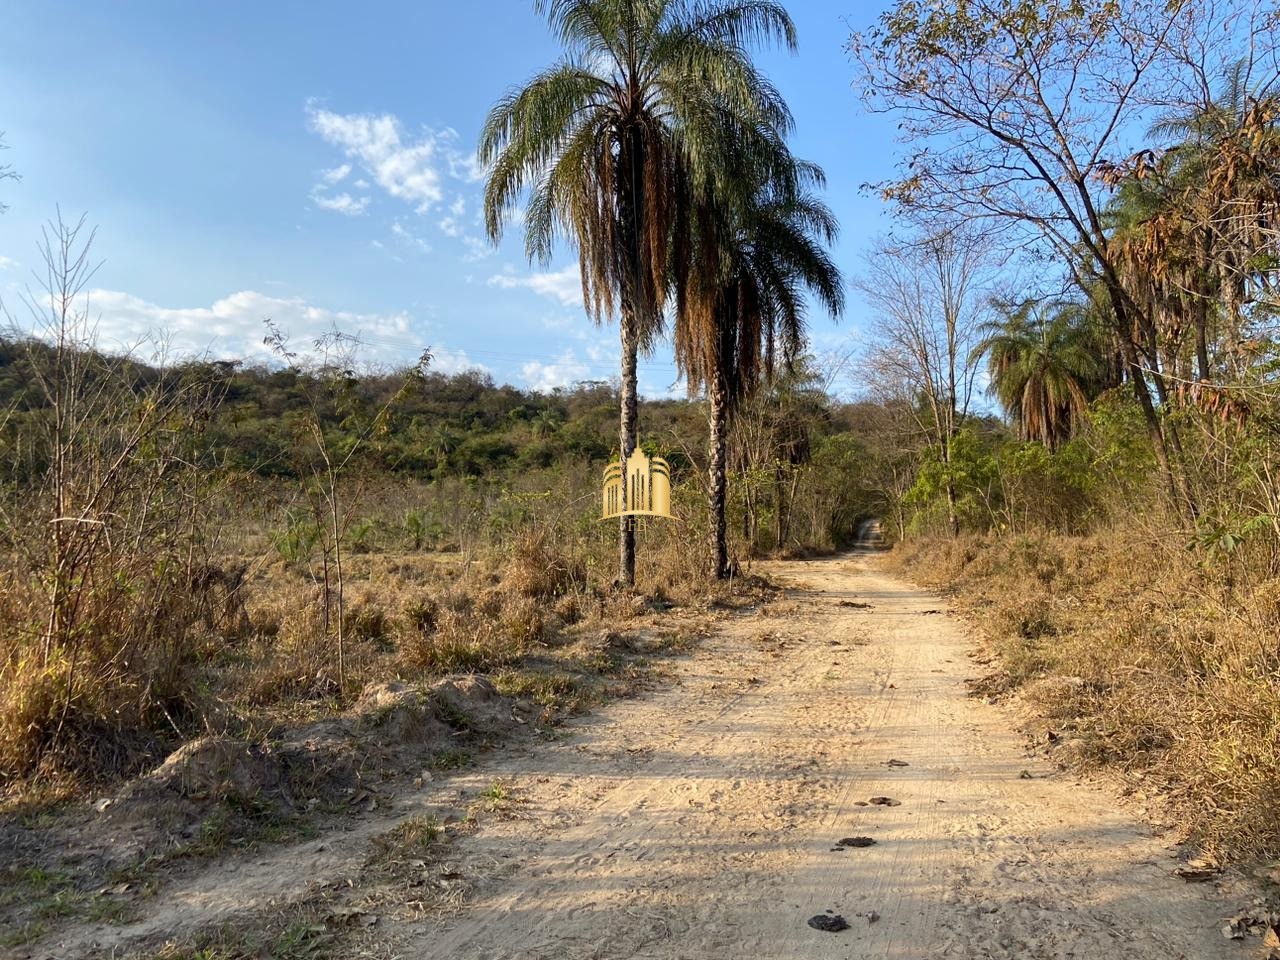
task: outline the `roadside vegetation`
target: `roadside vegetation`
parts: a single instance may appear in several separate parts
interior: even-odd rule
[[[904,227],[863,272],[877,323],[864,365],[866,381],[906,438],[896,487],[885,489],[885,524],[899,568],[958,595],[999,655],[988,693],[1019,689],[1053,721],[1044,735],[1071,761],[1120,766],[1222,855],[1280,856],[1280,604],[1280,486],[1277,481],[1277,281],[1280,277],[1280,71],[1275,10],[1247,2],[1216,5],[977,3],[954,7],[897,3],[852,44],[870,107],[901,118],[908,152],[901,177],[878,186]]]
[[[676,521],[642,523],[636,587],[618,590],[614,530],[600,522],[600,479],[614,449],[617,386],[600,381],[544,395],[496,385],[482,374],[439,375],[424,362],[401,372],[362,371],[356,343],[338,338],[295,353],[283,332],[263,327],[284,361],[270,365],[110,356],[95,349],[82,289],[91,269],[89,238],[80,224],[54,222],[46,251],[54,284],[18,333],[0,338],[0,446],[3,451],[0,600],[0,797],[21,810],[140,774],[191,739],[214,736],[254,739],[347,710],[370,685],[395,681],[420,683],[459,672],[489,674],[504,692],[530,697],[554,712],[592,703],[619,665],[580,640],[634,625],[672,637],[695,629],[663,616],[755,601],[756,580],[715,578],[709,542],[706,497],[707,418],[695,401],[643,401],[644,445],[673,463]],[[830,400],[814,361],[802,359],[742,407],[727,448],[733,467],[726,508],[729,554],[743,574],[756,554],[838,548],[873,507],[873,482],[847,487],[848,471],[869,462],[852,433],[857,410]],[[683,643],[640,643],[656,653]]]
[[[496,101],[479,142],[490,238],[520,227],[531,261],[546,261],[563,241],[578,253],[588,311],[620,336],[619,378],[540,394],[433,368],[430,347],[402,370],[373,370],[344,330],[302,345],[267,320],[268,364],[98,350],[88,292],[96,270],[94,239],[83,222],[53,220],[43,240],[46,288],[8,316],[0,347],[0,813],[25,837],[62,801],[186,792],[200,763],[213,768],[199,813],[163,856],[193,856],[306,830],[296,806],[335,816],[376,777],[449,770],[522,726],[538,727],[642,682],[658,656],[684,651],[719,613],[760,603],[769,587],[750,575],[752,559],[839,550],[866,518],[880,517],[899,568],[964,598],[1000,657],[987,692],[1021,691],[1045,711],[1063,756],[1144,774],[1195,834],[1225,855],[1280,857],[1280,398],[1277,393],[1280,250],[1280,71],[1275,10],[1251,3],[983,0],[957,5],[898,2],[849,46],[869,108],[895,117],[908,145],[900,176],[876,186],[896,220],[845,280],[831,252],[839,226],[821,197],[826,173],[791,152],[789,107],[752,60],[761,47],[796,48],[795,25],[775,2],[538,1],[565,57]],[[671,462],[676,520],[599,521],[602,468],[638,446]],[[40,894],[23,923],[111,910],[56,872],[13,870],[0,879]],[[810,309],[839,317],[852,290],[868,309],[856,352],[816,357],[805,340]],[[636,395],[636,360],[666,338],[671,341],[690,399],[649,401]],[[378,755],[377,772],[350,762],[353,743]],[[328,793],[302,771],[334,776]],[[495,783],[490,808],[512,802]],[[254,798],[280,799],[277,817]]]

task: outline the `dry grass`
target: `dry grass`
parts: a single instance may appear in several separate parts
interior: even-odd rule
[[[93,770],[108,778],[136,772],[138,761],[171,737],[197,730],[214,710],[197,679],[197,665],[220,643],[239,641],[247,625],[238,597],[223,589],[227,578],[217,567],[184,572],[161,564],[152,569],[103,562],[88,572],[76,602],[77,626],[71,643],[46,646],[43,634],[43,609],[39,587],[14,577],[0,584],[0,786],[16,777],[34,781],[60,780],[69,772]]]
[[[207,591],[154,590],[169,606],[185,602],[169,633],[131,631],[124,605],[99,635],[124,640],[84,647],[70,709],[63,713],[69,663],[42,665],[33,654],[39,636],[34,629],[1,637],[9,646],[0,658],[0,809],[32,809],[147,768],[192,737],[211,734],[253,740],[342,712],[368,684],[392,680],[419,681],[456,673],[494,674],[506,690],[535,699],[550,717],[582,709],[634,682],[634,657],[616,657],[578,641],[682,607],[696,611],[728,603],[755,584],[710,582],[689,532],[654,523],[641,530],[639,582],[634,593],[612,587],[616,543],[610,530],[593,526],[557,528],[528,524],[476,555],[425,552],[369,553],[349,557],[346,573],[347,683],[337,681],[333,616],[326,628],[318,570],[274,556],[227,556],[219,562],[237,573],[234,591],[221,588],[227,579],[211,574]],[[0,582],[0,613],[12,624],[35,624],[20,583]],[[59,728],[76,749],[50,753],[42,747]]]
[[[548,599],[584,589],[587,585],[586,560],[573,544],[558,543],[552,531],[546,528],[534,527],[521,532],[515,539],[505,571],[505,583],[517,593],[527,598]]]
[[[987,684],[994,691],[1018,689],[1051,723],[1067,756],[1079,763],[1109,765],[1143,775],[1192,835],[1223,856],[1276,858],[1280,853],[1280,641],[1277,583],[1250,574],[1249,559],[1241,557],[1212,574],[1181,544],[1146,541],[1114,532],[1097,537],[975,538],[918,541],[896,548],[889,561],[923,582],[955,592],[997,652],[1000,673]]]
[[[332,625],[325,630],[322,589],[304,567],[280,561],[252,563],[236,595],[240,627],[221,632],[206,628],[149,641],[178,658],[190,710],[175,724],[146,717],[136,730],[101,725],[96,754],[63,755],[0,784],[0,830],[26,838],[32,857],[60,879],[44,886],[42,876],[23,877],[19,900],[0,898],[0,924],[14,927],[13,942],[27,942],[74,918],[114,909],[112,902],[70,898],[67,889],[101,889],[117,866],[103,860],[69,861],[63,831],[84,814],[86,795],[115,798],[111,816],[134,816],[125,799],[138,784],[167,783],[158,772],[124,786],[119,780],[169,758],[186,783],[207,767],[217,781],[178,797],[166,813],[188,838],[172,846],[173,831],[144,803],[136,808],[150,822],[136,871],[159,884],[180,861],[221,855],[229,843],[276,843],[300,836],[351,811],[343,790],[347,759],[370,758],[358,771],[374,780],[466,765],[476,752],[521,729],[532,732],[614,697],[632,694],[661,673],[660,657],[684,652],[704,631],[714,605],[758,603],[768,592],[754,579],[719,585],[691,576],[677,539],[653,536],[644,546],[641,588],[631,593],[601,582],[613,569],[611,537],[585,543],[581,538],[532,534],[480,557],[414,553],[360,555],[348,567],[347,686],[338,685]],[[428,720],[467,734],[445,749],[420,739],[409,724],[379,727],[376,749],[356,746],[368,730],[355,724],[371,689],[425,690],[448,674],[487,674],[502,703],[489,709],[481,696],[476,715],[437,697]],[[326,922],[257,924],[251,932],[229,930],[166,946],[165,957],[217,960],[255,956],[318,956],[339,944],[342,932]],[[304,809],[276,796],[275,766],[255,758],[291,756],[291,737],[316,723],[333,762],[320,765],[333,784],[295,786],[297,797],[313,798]],[[21,741],[23,718],[52,716],[53,708],[32,696],[46,688],[34,682],[0,688],[6,704],[28,702],[27,713],[11,709],[0,718],[0,734]],[[101,710],[136,691],[143,678],[121,668],[85,707]],[[513,801],[498,788],[482,799],[484,811],[514,813]],[[232,761],[198,748],[220,743],[236,746]],[[109,768],[94,762],[104,748],[121,760]],[[394,849],[423,846],[408,835],[391,839]],[[209,763],[170,753],[184,745]],[[303,749],[300,769],[308,771],[311,754]],[[502,722],[495,725],[485,709],[499,710]],[[76,800],[55,811],[48,804]],[[8,670],[23,661],[11,655]]]

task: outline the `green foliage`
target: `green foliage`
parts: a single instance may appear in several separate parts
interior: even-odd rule
[[[935,528],[940,529],[948,522],[947,489],[953,487],[956,495],[956,515],[961,527],[970,529],[985,527],[992,515],[991,502],[998,484],[995,446],[990,436],[982,436],[970,425],[961,428],[952,441],[950,462],[943,462],[936,450],[932,451],[922,464],[914,484],[904,498],[906,504],[916,509],[911,528],[919,532]]]
[[[955,486],[957,515],[962,529],[975,532],[1084,531],[1096,517],[1099,506],[1095,496],[1102,486],[1092,445],[1093,437],[1073,439],[1054,452],[1038,441],[1021,441],[1003,432],[969,425],[960,430],[953,442],[951,463],[943,463],[935,452],[926,457],[903,500],[910,513],[910,529],[914,534],[944,530],[947,520],[947,480]]]
[[[309,515],[297,510],[290,510],[285,513],[283,529],[271,534],[271,543],[279,555],[288,563],[294,564],[302,562],[310,557],[320,538],[320,531],[318,525]]]
[[[408,540],[408,545],[414,550],[421,550],[429,544],[433,546],[438,545],[447,535],[447,529],[438,518],[421,509],[411,508],[404,513],[403,528]]]
[[[856,530],[857,522],[876,511],[875,492],[870,485],[868,473],[868,457],[862,441],[852,434],[842,432],[819,437],[815,441],[809,466],[813,474],[812,485],[824,508],[820,511],[826,540],[834,547],[845,545]]]
[[[358,553],[368,552],[371,548],[378,525],[376,518],[362,518],[353,522],[348,528],[346,538],[352,551]]]
[[[360,431],[369,428],[371,436],[362,467],[365,472],[428,481],[457,477],[480,478],[528,470],[605,462],[617,445],[618,413],[613,389],[593,382],[546,394],[495,384],[488,376],[471,371],[453,375],[426,373],[379,418],[378,411],[405,382],[403,373],[354,375],[345,370],[328,380],[325,371],[285,370],[231,363],[182,365],[164,376],[152,368],[88,351],[91,388],[95,377],[123,377],[138,385],[153,384],[165,392],[203,376],[216,376],[221,399],[200,431],[186,441],[195,466],[220,466],[251,477],[303,479],[310,467],[314,443],[306,428],[312,397],[326,442],[338,459],[353,449]],[[6,439],[32,435],[38,422],[50,415],[43,394],[33,388],[36,364],[48,361],[48,348],[42,344],[0,336],[0,410],[12,410],[3,426]],[[643,424],[660,451],[673,431],[693,437],[699,419],[691,404],[679,401],[645,402]],[[20,482],[41,467],[35,453],[14,440],[13,450],[25,452],[22,460],[7,458],[0,466],[0,483]],[[309,549],[302,519],[293,516],[279,535],[297,542],[281,544],[282,555],[293,562]],[[406,520],[406,535],[415,537]]]
[[[1147,436],[1141,410],[1131,397],[1118,390],[1105,394],[1090,407],[1088,441],[1094,452],[1094,462],[1100,478],[1128,499],[1149,488],[1151,478],[1157,467],[1155,455]]]
[[[1085,442],[1076,439],[1054,453],[1038,442],[1007,444],[997,453],[996,466],[1000,482],[999,519],[996,525],[1001,530],[1048,530],[1078,532],[1086,530],[1095,518],[1095,505],[1091,497],[1098,484],[1094,463]]]
[[[985,325],[985,336],[974,352],[987,355],[992,392],[1026,439],[1038,440],[1054,449],[1080,429],[1089,400],[1103,369],[1102,355],[1105,345],[1088,311],[1076,303],[1040,305],[1028,300],[1015,308],[1005,307],[1003,320]]]

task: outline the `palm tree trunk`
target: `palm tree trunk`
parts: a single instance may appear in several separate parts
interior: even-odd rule
[[[627,497],[628,484],[626,476],[626,461],[637,445],[637,347],[633,317],[628,317],[628,307],[624,302],[621,329],[622,349],[620,415],[620,443],[624,481],[622,502],[623,510],[632,509]],[[619,560],[619,584],[627,588],[635,584],[635,517],[623,516],[620,521]]]
[[[644,161],[643,139],[637,128],[624,131],[615,160],[621,238],[625,251],[626,265],[620,293],[621,375],[620,420],[620,443],[624,478],[622,504],[624,511],[632,508],[627,499],[626,461],[637,445],[637,354],[643,325],[651,321],[643,277],[644,263],[642,248],[644,205],[643,165]],[[624,516],[620,522],[619,559],[619,586],[632,587],[635,581],[635,519]]]
[[[1209,324],[1209,306],[1210,298],[1208,278],[1210,271],[1210,263],[1212,239],[1208,231],[1201,231],[1200,258],[1196,272],[1196,283],[1193,289],[1193,320],[1195,328],[1196,346],[1197,375],[1200,380],[1206,381],[1210,380],[1210,371],[1207,344],[1207,332]]]
[[[725,579],[728,571],[726,503],[727,477],[726,464],[727,442],[727,392],[721,377],[714,376],[709,388],[710,414],[710,441],[708,479],[708,496],[711,526],[711,547],[714,573],[717,579]]]

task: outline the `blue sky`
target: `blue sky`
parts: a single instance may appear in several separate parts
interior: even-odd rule
[[[485,113],[499,95],[557,57],[557,47],[527,1],[345,4],[227,0],[218,4],[104,3],[21,0],[6,5],[5,54],[0,60],[0,125],[10,149],[0,157],[22,175],[21,183],[0,182],[0,287],[5,305],[20,323],[30,322],[16,295],[30,282],[41,225],[60,207],[66,217],[86,212],[97,229],[93,306],[104,345],[154,347],[150,338],[163,333],[171,350],[261,358],[262,320],[269,315],[300,344],[332,326],[361,336],[369,362],[403,362],[430,345],[442,370],[481,366],[499,381],[539,389],[616,375],[616,329],[595,327],[582,313],[573,252],[565,248],[548,268],[526,263],[517,229],[495,251],[483,238],[474,145]],[[800,35],[800,54],[762,53],[759,62],[785,94],[797,118],[796,152],[825,166],[830,181],[828,197],[844,228],[836,259],[850,273],[865,245],[887,226],[878,201],[861,195],[860,185],[890,174],[896,149],[892,121],[861,113],[844,44],[850,32],[872,22],[879,7],[850,0],[807,0],[790,4]],[[815,313],[811,331],[816,351],[846,349],[860,321],[857,299],[838,328]],[[679,389],[668,352],[661,350],[641,365],[641,388],[651,396]]]

